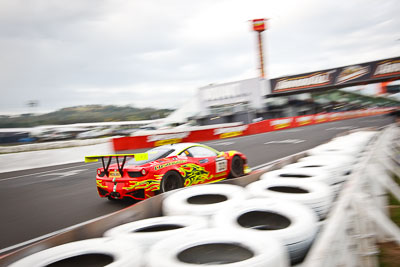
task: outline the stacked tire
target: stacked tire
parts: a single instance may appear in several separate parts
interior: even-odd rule
[[[257,267],[264,267],[269,266],[284,267],[289,266],[287,253],[280,241],[270,236],[265,238],[239,230],[235,231],[223,228],[213,228],[190,233],[165,239],[154,245],[148,254],[146,267],[185,267],[206,266]]]
[[[305,182],[295,179],[291,179],[276,179],[262,180],[249,184],[246,188],[252,197],[256,197],[277,198],[275,199],[290,200],[300,203],[308,207],[314,211],[320,220],[324,220],[333,202],[333,192],[329,186],[320,182]]]
[[[124,224],[110,229],[104,233],[105,237],[124,239],[128,242],[139,244],[143,251],[148,249],[160,240],[173,236],[186,235],[188,232],[197,231],[208,227],[208,222],[204,217],[198,216],[183,215],[181,216],[165,216],[145,219]]]
[[[323,183],[331,187],[335,194],[337,194],[339,189],[335,187],[339,182],[340,184],[343,180],[342,176],[338,176],[332,175],[332,173],[326,169],[311,168],[294,168],[296,167],[291,168],[287,167],[289,168],[284,168],[272,171],[265,173],[260,176],[260,180],[280,180],[282,181],[286,179],[296,180],[300,181],[304,183],[316,182]],[[315,164],[310,161],[309,164]]]
[[[301,262],[305,256],[314,239],[317,229],[317,217],[309,208],[296,202],[273,198],[253,198],[245,201],[238,206],[225,209],[218,212],[212,217],[212,225],[219,228],[230,229],[233,235],[238,231],[244,231],[252,235],[265,239],[272,237],[276,238],[284,244],[289,255],[291,264],[295,264]]]
[[[214,214],[218,211],[232,206],[236,206],[247,198],[244,188],[235,185],[225,184],[208,184],[206,185],[200,185],[191,187],[175,192],[164,199],[162,205],[162,210],[164,215],[187,215],[206,216],[210,216]]]
[[[357,161],[357,159],[362,153],[365,148],[375,135],[375,132],[367,131],[358,131],[360,132],[355,132],[347,135],[338,137],[333,139],[329,142],[318,146],[312,149],[308,153],[311,155],[321,155],[325,154],[330,155],[347,155],[351,157],[354,157],[354,161]]]
[[[68,243],[41,251],[26,257],[8,266],[11,267],[42,266],[48,266],[52,265],[61,266],[86,266],[96,264],[96,266],[107,266],[114,267],[133,266],[142,267],[144,260],[139,244],[136,244],[132,242],[124,242],[123,240],[110,238],[96,238],[94,239],[90,239]]]

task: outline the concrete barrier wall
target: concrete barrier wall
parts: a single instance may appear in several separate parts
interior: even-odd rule
[[[47,142],[43,143],[27,144],[11,146],[0,147],[0,154],[12,153],[43,150],[52,149],[65,148],[81,146],[95,145],[109,142],[112,138],[100,138],[98,139],[76,140],[61,141]]]

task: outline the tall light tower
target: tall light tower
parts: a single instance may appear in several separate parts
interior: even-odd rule
[[[261,19],[256,19],[252,20],[253,30],[257,32],[258,34],[258,41],[259,53],[260,67],[259,65],[260,72],[260,76],[261,78],[265,78],[264,62],[263,57],[263,48],[262,37],[262,33],[266,28],[266,23],[267,19],[263,18]]]

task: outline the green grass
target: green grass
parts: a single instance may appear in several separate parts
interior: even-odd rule
[[[379,267],[394,267],[399,266],[400,258],[400,247],[396,243],[392,242],[378,244],[378,246],[380,251],[378,261],[379,259]],[[396,199],[391,193],[388,193],[388,201],[390,218],[396,225],[400,227],[400,200]],[[400,178],[395,176],[393,179],[400,186]]]
[[[400,227],[400,201],[396,199],[393,195],[389,193],[388,197],[389,211],[390,217],[395,224]]]
[[[388,196],[388,204],[390,207],[390,217],[394,223],[395,222],[400,228],[400,200],[396,199],[393,195],[389,193]],[[400,178],[396,176],[394,176],[393,179],[399,186],[400,184]]]

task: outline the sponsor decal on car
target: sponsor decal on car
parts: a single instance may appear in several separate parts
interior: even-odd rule
[[[227,172],[220,172],[222,173],[218,173],[214,175],[214,179],[215,178],[223,177],[227,175]]]
[[[184,163],[188,161],[186,160],[176,160],[178,161],[173,161],[166,163],[158,165],[155,166],[154,169],[156,171],[166,167],[174,165]]]
[[[185,179],[184,184],[185,187],[198,184],[203,182],[212,178],[214,176],[210,176],[210,174],[205,168],[198,165],[192,163],[188,163],[188,164],[183,165],[179,168],[180,172],[184,178]]]
[[[160,189],[160,182],[162,179],[163,175],[154,175],[154,178],[152,179],[148,179],[141,181],[128,181],[129,185],[125,187],[123,187],[123,189],[128,190],[135,190],[144,189],[147,191],[156,191]]]
[[[210,161],[206,158],[207,159],[203,159],[199,160],[200,165],[201,164],[204,164],[209,162]]]
[[[109,176],[111,178],[121,178],[121,175],[119,171],[117,170],[110,170],[109,173],[108,177]]]
[[[216,161],[216,173],[218,173],[226,171],[228,167],[227,160],[225,159],[221,159]]]
[[[103,185],[103,180],[96,180],[96,183],[97,187],[103,188],[107,188],[107,186],[105,185]]]

